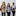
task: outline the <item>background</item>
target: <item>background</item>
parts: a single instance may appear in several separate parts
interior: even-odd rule
[[[0,9],[3,1],[7,4],[6,5],[9,3],[10,3],[10,7],[14,1],[15,5],[16,5],[16,0],[0,0]]]

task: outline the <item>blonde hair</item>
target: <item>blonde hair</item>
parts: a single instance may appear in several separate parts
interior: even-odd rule
[[[3,3],[4,3],[5,6],[6,6],[5,2],[3,2],[2,3],[2,7],[3,5]]]

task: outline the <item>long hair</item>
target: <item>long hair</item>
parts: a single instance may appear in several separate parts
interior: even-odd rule
[[[13,1],[12,6],[15,4]]]
[[[2,4],[3,7],[3,4],[4,3],[5,7],[6,7],[6,6],[5,2],[3,2]]]
[[[13,4],[14,6],[14,3]]]
[[[8,2],[9,6],[10,8],[10,4]],[[8,5],[7,6],[8,8]]]
[[[2,4],[3,7],[3,3],[4,3],[5,6],[5,2],[4,1]]]

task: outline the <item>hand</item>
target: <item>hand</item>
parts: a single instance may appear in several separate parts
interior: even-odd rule
[[[3,6],[2,7],[3,9]]]

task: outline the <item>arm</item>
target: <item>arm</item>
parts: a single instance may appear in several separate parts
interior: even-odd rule
[[[12,10],[12,7],[10,7],[10,10]]]
[[[1,4],[1,12],[3,8]]]

